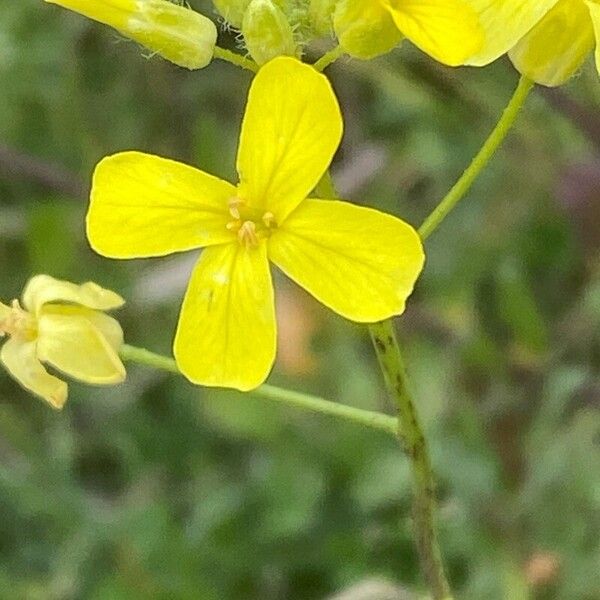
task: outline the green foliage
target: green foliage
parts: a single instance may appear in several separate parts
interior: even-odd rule
[[[0,373],[0,598],[32,600],[93,599],[313,600],[368,578],[383,578],[415,590],[420,581],[410,525],[409,471],[395,442],[381,434],[269,404],[249,396],[198,389],[167,375],[131,367],[128,383],[109,390],[74,385],[65,411],[55,414]],[[590,600],[600,597],[599,545],[600,313],[598,143],[592,131],[600,103],[597,79],[591,67],[562,92],[536,94],[510,140],[464,202],[427,243],[429,257],[425,275],[400,324],[414,391],[431,440],[440,485],[442,541],[459,598]],[[139,48],[101,27],[34,0],[0,0],[0,299],[13,299],[31,274],[42,271],[76,281],[92,279],[130,299],[121,316],[128,341],[168,353],[189,263],[178,259],[120,263],[99,259],[87,246],[82,225],[91,168],[104,154],[135,148],[191,162],[221,176],[232,177],[237,134],[250,75],[221,63],[193,75],[156,58],[145,60]],[[343,61],[330,71],[346,113],[347,132],[334,175],[346,199],[384,208],[418,225],[463,170],[493,125],[517,79],[505,60],[485,70],[444,70],[407,47],[370,65]],[[389,410],[365,330],[325,312],[303,294],[280,306],[284,323],[304,323],[312,346],[295,345],[297,363],[281,360],[272,380],[366,408]],[[208,3],[190,3],[210,15]]]

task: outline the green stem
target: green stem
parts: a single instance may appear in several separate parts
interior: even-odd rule
[[[532,81],[526,77],[522,76],[517,87],[500,120],[470,165],[446,196],[442,200],[430,215],[426,219],[419,230],[422,240],[426,239],[439,227],[442,222],[466,194],[480,174],[488,164],[512,128],[534,85]]]
[[[252,60],[232,51],[216,46],[214,52],[214,58],[217,59],[223,60],[241,68],[248,70],[254,73],[258,73],[259,66]]]
[[[407,384],[407,377],[392,321],[389,320],[368,326],[387,387],[396,403],[402,429],[404,446],[411,465],[413,485],[413,521],[416,537],[416,542],[423,571],[435,600],[451,600],[450,588],[445,574],[443,562],[436,531],[436,502],[434,477],[426,441],[421,428],[412,397]]]
[[[316,61],[313,66],[317,71],[321,72],[336,61],[345,54],[344,50],[340,46],[336,46],[331,50],[327,52]]]
[[[396,404],[399,417],[398,437],[405,448],[410,461],[413,483],[413,514],[417,548],[423,572],[435,600],[451,600],[450,588],[446,578],[435,526],[436,500],[434,478],[427,445],[407,383],[407,378],[400,350],[391,319],[383,322],[369,325],[369,330],[386,384]],[[330,199],[337,199],[337,193],[329,170],[321,179],[316,190],[321,198]]]
[[[373,429],[383,431],[394,436],[398,436],[398,419],[381,413],[360,409],[326,400],[322,398],[269,385],[262,385],[252,393],[267,399],[300,409],[331,416]],[[174,359],[151,352],[145,349],[129,345],[123,345],[120,354],[123,360],[140,364],[157,369],[177,374],[181,374]]]

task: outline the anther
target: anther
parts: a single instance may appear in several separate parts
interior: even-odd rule
[[[276,225],[275,216],[272,212],[268,212],[264,214],[262,218],[263,222],[267,228],[275,227]]]
[[[245,203],[240,199],[236,197],[230,199],[229,204],[228,202],[229,211],[231,215],[234,219],[240,220],[241,218],[240,207]]]
[[[238,232],[238,237],[239,241],[247,247],[258,246],[259,241],[256,230],[256,224],[251,221],[245,221],[241,226]]]

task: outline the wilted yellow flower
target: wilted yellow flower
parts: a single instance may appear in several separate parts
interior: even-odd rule
[[[356,322],[375,322],[401,313],[425,261],[421,241],[414,229],[405,222],[375,210],[338,201],[307,198],[329,166],[341,140],[343,125],[338,104],[328,79],[294,58],[278,57],[263,67],[252,83],[243,124],[237,162],[240,183],[236,186],[181,163],[137,152],[125,152],[106,158],[96,167],[87,222],[87,234],[93,249],[108,257],[125,259],[163,255],[205,247],[187,288],[173,350],[180,369],[194,383],[250,390],[267,378],[277,352],[274,295],[269,260],[328,307]]]
[[[40,396],[55,408],[62,408],[67,398],[68,387],[65,382],[47,372],[42,363],[47,363],[71,377],[90,384],[114,384],[124,380],[126,373],[118,354],[123,341],[122,330],[117,321],[101,312],[119,307],[123,304],[123,299],[115,293],[90,282],[79,286],[44,275],[37,275],[29,281],[23,293],[22,304],[15,300],[8,306],[0,303],[0,336],[9,336],[0,352],[0,359],[10,374],[26,389]]]
[[[537,83],[548,86],[556,86],[566,83],[581,67],[587,56],[596,48],[597,69],[600,73],[600,0],[560,0],[556,6],[518,43],[510,53],[511,61],[519,71]]]
[[[204,16],[188,8],[173,3],[168,0],[44,0],[50,3],[59,5],[114,28],[123,35],[130,38],[166,59],[180,66],[190,69],[199,69],[205,67],[212,60],[217,38],[217,31],[213,22]]]

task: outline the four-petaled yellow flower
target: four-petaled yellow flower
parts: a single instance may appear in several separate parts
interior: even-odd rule
[[[174,3],[169,0],[44,0],[76,12],[101,23],[111,26],[122,34],[177,65],[190,69],[200,69],[209,64],[213,57],[217,36],[216,26],[210,19],[188,8]]]
[[[558,0],[339,0],[334,15],[334,28],[342,46],[348,53],[363,58],[371,58],[388,51],[404,37],[438,61],[451,66],[467,65],[482,66],[488,64],[509,50]]]
[[[118,354],[123,341],[122,330],[117,321],[101,312],[120,307],[124,300],[115,293],[90,282],[80,286],[44,275],[37,275],[29,281],[22,295],[22,305],[15,299],[10,306],[0,303],[0,336],[9,336],[0,352],[0,359],[10,374],[26,389],[40,396],[55,408],[62,408],[67,398],[68,388],[65,382],[47,372],[42,363],[47,363],[69,376],[90,384],[115,384],[124,380],[126,373]]]
[[[600,0],[561,0],[516,46],[510,53],[511,60],[519,71],[537,83],[551,87],[564,84],[579,70],[587,57],[596,47],[596,64],[600,74]]]
[[[264,65],[252,84],[242,130],[237,162],[240,183],[236,186],[189,166],[147,154],[127,152],[104,158],[95,170],[86,230],[92,247],[103,256],[123,259],[156,256],[205,247],[193,274],[184,300],[173,350],[181,371],[194,383],[250,390],[267,378],[276,354],[275,300],[268,259],[332,310],[356,322],[374,322],[402,313],[425,260],[419,236],[411,226],[392,216],[337,200],[306,199],[326,171],[341,141],[343,125],[338,104],[328,79],[294,58],[280,57]]]

